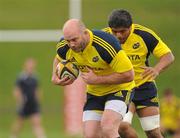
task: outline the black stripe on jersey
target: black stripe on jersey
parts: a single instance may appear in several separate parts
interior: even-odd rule
[[[93,36],[94,35],[100,39],[101,39],[105,42],[109,44],[116,52],[116,53],[120,52],[118,51],[121,50],[121,47],[118,40],[117,41],[116,37],[108,33],[98,30],[91,31],[93,32]]]
[[[149,32],[137,29],[135,29],[134,32],[136,34],[140,36],[141,36],[145,43],[148,49],[148,52],[153,52],[154,48],[155,48],[159,41],[150,33]]]
[[[109,64],[110,64],[113,58],[109,52],[103,47],[101,46],[97,43],[93,41],[92,46],[94,46],[101,57],[101,58]]]
[[[93,40],[94,41],[99,44],[99,45],[103,47],[109,52],[112,57],[115,57],[116,55],[116,51],[112,48],[113,47],[101,39],[97,37],[94,35]]]
[[[149,53],[146,57],[145,65],[148,66],[149,66],[149,59],[148,61]]]
[[[57,51],[58,55],[63,59],[66,59],[66,54],[69,49],[69,47],[66,43],[65,45],[58,48]]]
[[[140,36],[141,36],[141,37],[144,41],[147,47],[148,51],[146,58],[145,64],[147,65],[145,66],[149,66],[148,58],[149,58],[150,53],[152,53],[154,49],[159,42],[159,40],[158,40],[150,33],[149,32],[137,29],[135,29],[134,32],[136,34]]]
[[[98,31],[93,31],[93,41],[92,45],[96,48],[97,52],[100,54],[101,58],[109,64],[116,55],[121,49],[120,45],[117,39],[113,36],[109,34],[102,31],[100,31],[96,30]]]
[[[67,44],[67,41],[63,40],[57,44],[56,49],[57,50],[61,47],[62,47]]]

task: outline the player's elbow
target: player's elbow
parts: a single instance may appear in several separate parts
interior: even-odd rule
[[[171,55],[171,63],[173,63],[175,59],[174,55],[171,53],[170,57]]]
[[[172,52],[170,52],[168,53],[163,56],[162,57],[163,60],[166,61],[167,65],[169,65],[173,63],[175,59],[175,58]]]
[[[129,71],[124,74],[124,78],[126,79],[123,79],[127,81],[125,82],[130,82],[134,80],[134,70],[131,70]]]

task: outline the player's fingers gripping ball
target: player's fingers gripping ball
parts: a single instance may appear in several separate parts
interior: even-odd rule
[[[78,76],[79,74],[79,70],[77,66],[71,62],[67,61],[61,61],[63,62],[59,62],[57,66],[57,71],[56,71],[59,78],[61,79],[67,76],[68,77],[75,80]]]

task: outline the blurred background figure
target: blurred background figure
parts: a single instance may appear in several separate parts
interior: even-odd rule
[[[164,90],[163,97],[160,102],[160,106],[161,120],[161,129],[162,133],[166,136],[172,136],[174,138],[180,138],[180,135],[178,131],[179,131],[180,127],[180,105],[179,98],[175,96],[171,88],[168,88]]]
[[[86,99],[86,85],[84,81],[83,81],[81,77],[78,77],[78,78],[73,84],[65,86],[64,89],[64,117],[65,131],[68,135],[73,136],[82,136],[82,123],[83,107],[85,103]]]
[[[30,118],[30,120],[32,124],[33,130],[37,138],[46,138],[44,131],[41,125],[40,109],[39,102],[40,95],[39,90],[39,84],[36,74],[35,76],[36,61],[32,58],[28,58],[25,62],[22,71],[16,80],[15,87],[13,91],[13,94],[15,98],[17,105],[17,117],[12,127],[12,132],[10,138],[17,138],[20,131],[26,118]]]

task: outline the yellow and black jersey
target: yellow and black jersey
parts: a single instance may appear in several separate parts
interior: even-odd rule
[[[157,57],[159,58],[160,57],[165,54],[172,51],[170,51],[170,50],[164,42],[151,30],[147,28],[137,24],[132,24],[132,27],[131,32],[125,43],[121,45],[122,49],[124,50],[131,61],[131,62],[133,65],[135,73],[135,80],[136,86],[139,86],[144,83],[154,81],[152,80],[142,79],[141,74],[143,71],[144,70],[140,67],[143,66],[149,66],[148,61],[149,56],[151,53]],[[112,34],[112,31],[110,27],[106,27],[108,28],[104,28],[103,31]]]
[[[100,75],[105,75],[110,74],[114,72],[122,73],[130,70],[133,68],[131,63],[125,53],[121,48],[119,43],[116,38],[112,35],[109,34],[102,31],[97,31],[99,30],[92,31],[88,30],[88,31],[90,35],[90,41],[89,43],[83,51],[84,52],[74,52],[73,50],[68,47],[68,43],[62,38],[60,41],[57,45],[57,58],[61,60],[64,59],[64,60],[68,60],[76,64],[82,72],[86,72],[87,71],[87,67],[91,68],[94,72],[95,74]],[[121,90],[131,90],[135,85],[134,81],[117,85],[88,85],[88,93],[98,96],[102,96],[111,93]]]
[[[165,128],[170,128],[168,129],[176,130],[178,128],[178,124],[177,122],[180,118],[180,100],[176,97],[174,96],[172,101],[168,103],[165,99],[160,100],[160,110],[161,118],[161,122]]]

